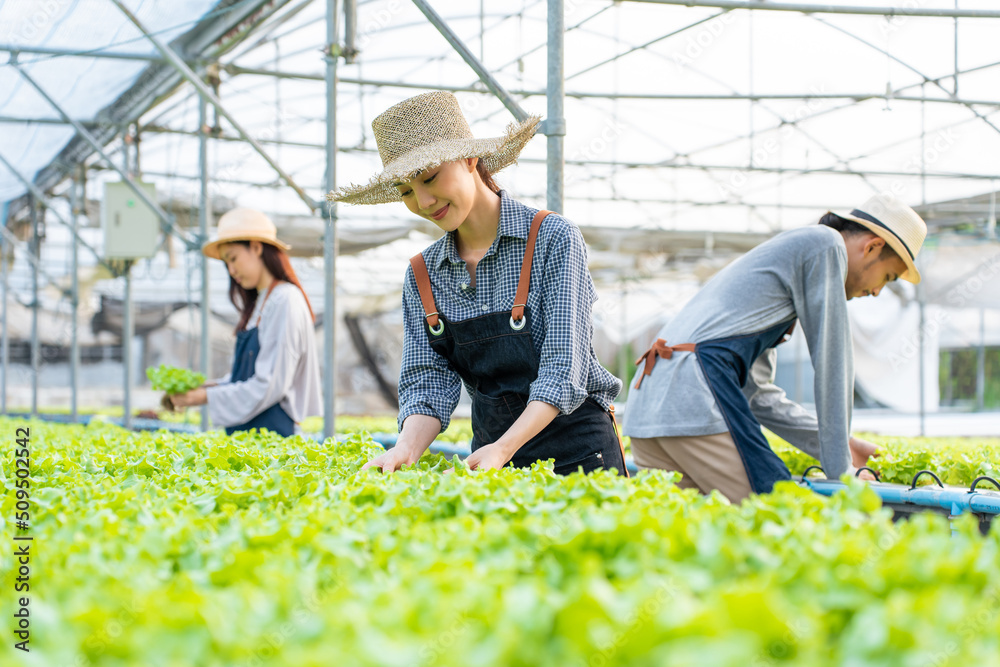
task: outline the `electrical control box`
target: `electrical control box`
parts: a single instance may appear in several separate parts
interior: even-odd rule
[[[104,233],[104,255],[106,259],[130,259],[151,257],[155,252],[159,236],[158,215],[124,182],[107,182],[104,188],[104,200],[102,210],[102,226]],[[155,201],[155,184],[135,181],[137,185],[146,193],[151,200]]]

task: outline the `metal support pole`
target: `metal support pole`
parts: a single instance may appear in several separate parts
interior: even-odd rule
[[[345,30],[344,48],[343,55],[347,64],[354,64],[359,53],[357,47],[357,0],[344,0]]]
[[[7,243],[6,234],[0,234],[0,271],[2,271],[2,315],[0,315],[0,324],[2,328],[0,344],[0,372],[2,376],[0,380],[0,413],[7,414],[7,383],[9,356],[9,341],[7,319],[8,275],[7,252]],[[7,219],[9,202],[4,202],[1,211],[0,220],[6,232]]]
[[[208,238],[208,215],[210,206],[208,188],[208,125],[207,102],[204,98],[200,98],[199,107],[199,149],[200,195],[199,230],[202,243]],[[209,319],[210,315],[209,290],[209,268],[208,259],[204,254],[200,254],[201,290],[201,309],[200,370],[210,380]],[[209,424],[208,404],[201,406],[201,429],[207,432]]]
[[[134,326],[132,311],[131,260],[126,260],[126,267],[124,272],[123,318],[122,341],[123,387],[123,427],[130,430],[132,426],[131,404],[132,368],[132,340],[134,336]]]
[[[925,325],[926,295],[925,282],[917,285],[916,291],[919,302],[919,329],[918,333],[919,349],[919,409],[920,413],[919,424],[921,437],[926,435],[925,423],[926,419],[925,374],[925,342],[926,336]],[[925,148],[926,136],[926,104],[921,103],[921,134],[920,138],[921,144],[920,154],[921,158],[921,205],[925,207],[927,203],[926,190],[926,152]],[[922,259],[917,259],[918,269],[922,268]],[[925,89],[921,84],[921,93],[924,95]]]
[[[177,229],[169,215],[141,188],[130,178],[126,170],[119,166],[104,150],[97,140],[81,123],[70,117],[68,113],[30,76],[16,60],[16,54],[12,54],[9,64],[15,68],[24,80],[28,82],[60,115],[67,122],[74,126],[77,132],[105,162],[115,170],[126,184],[140,200],[154,212],[160,220],[161,226],[165,234],[174,234],[185,241],[191,248],[196,247],[186,234]]]
[[[338,251],[337,224],[337,203],[327,200],[324,240],[324,251],[325,291],[323,320],[325,365],[323,370],[324,428],[324,439],[335,438],[336,402],[336,260]],[[337,71],[339,48],[338,0],[327,0],[327,49],[326,53],[327,133],[326,149],[327,165],[325,186],[329,193],[336,189],[337,118]]]
[[[989,211],[986,227],[986,237],[992,240],[996,238],[997,216],[996,205],[997,193],[995,187],[991,182],[991,187]]]
[[[233,126],[244,140],[251,145],[258,154],[265,160],[284,182],[294,190],[302,201],[313,211],[317,211],[318,205],[264,150],[261,146],[224,107],[221,102],[209,88],[173,50],[157,36],[149,31],[127,7],[119,0],[111,0],[119,9],[143,34],[157,49],[163,56],[181,75],[185,79],[192,84],[201,96],[209,101]]]
[[[564,29],[565,21],[563,0],[548,0],[548,31],[547,116],[545,130],[547,137],[547,209],[559,212],[563,212],[563,182],[565,125],[564,112]]]
[[[129,128],[129,124],[126,123],[121,126],[122,144],[122,154],[123,170],[127,178],[133,178],[135,174],[131,158]]]
[[[38,417],[38,379],[40,363],[40,342],[38,332],[39,286],[40,244],[39,234],[38,205],[33,196],[29,196],[30,216],[32,228],[32,237],[31,252],[34,258],[32,274],[32,301],[31,344],[31,370],[32,383],[31,396],[31,417]]]
[[[959,20],[957,16],[954,19],[954,70],[953,93],[957,98],[959,87],[959,34]],[[955,0],[955,9],[958,9],[959,0]]]
[[[80,357],[78,334],[79,296],[79,280],[78,273],[79,267],[78,244],[74,241],[71,251],[71,324],[70,369],[70,386],[71,390],[70,409],[71,421],[75,423],[78,418],[79,363]],[[75,172],[71,187],[71,215],[74,239],[79,235],[78,229],[79,217],[83,211],[85,201],[83,164]]]
[[[602,99],[611,97],[619,99],[656,100],[764,101],[769,100],[846,100],[854,102],[873,100],[886,100],[948,104],[997,106],[997,99],[944,97],[927,97],[880,92],[800,93],[689,93],[670,93],[578,91],[570,90],[565,93],[565,97],[583,99]],[[425,90],[434,89],[455,92],[483,93],[482,89],[472,86],[459,86],[417,81],[395,81],[384,79],[341,77],[339,83],[379,87]],[[264,76],[310,81],[325,81],[325,75],[303,72],[281,71],[240,66],[230,63],[222,67],[231,76],[243,75]],[[6,119],[12,122],[31,122],[45,124],[63,124],[58,120],[0,116],[0,120]],[[546,91],[541,89],[514,89],[507,91],[512,95],[523,97],[545,96]],[[166,131],[161,126],[144,126],[144,131]],[[569,78],[574,78],[591,69],[574,72]],[[987,67],[966,69],[959,74],[986,68]],[[600,64],[605,66],[617,59],[613,58]],[[276,143],[264,139],[261,144]],[[908,89],[913,86],[904,86],[898,90]]]
[[[0,52],[19,52],[42,55],[79,57],[84,58],[93,58],[127,60],[153,62],[162,62],[162,58],[154,55],[146,54],[115,52],[104,51],[99,49],[83,50],[43,47],[20,44],[1,43]]]
[[[431,7],[426,0],[413,0],[413,2],[463,59],[475,72],[486,86],[520,122],[526,120],[530,116],[493,76],[464,43],[450,28],[440,15]],[[550,3],[550,27],[549,31],[550,45],[550,55],[552,51],[551,41],[552,36],[551,27],[551,1]],[[562,32],[560,31],[560,45],[562,42]],[[550,70],[551,68],[551,54],[550,56]]]
[[[983,411],[985,408],[985,313],[985,308],[980,308],[980,340],[977,352],[976,398],[976,411]]]
[[[847,14],[884,16],[982,18],[1000,18],[1000,10],[969,10],[924,8],[919,6],[903,7],[879,7],[800,3],[764,2],[757,0],[630,0],[636,2],[694,7],[706,7],[735,10],[744,9],[798,12],[808,14]]]
[[[925,436],[926,432],[925,424],[926,416],[925,381],[925,290],[922,284],[918,284],[916,288],[917,292],[919,309],[918,339],[919,355],[918,371],[919,375],[919,436]]]

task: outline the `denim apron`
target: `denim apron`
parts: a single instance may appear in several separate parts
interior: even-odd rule
[[[254,328],[238,332],[235,347],[234,358],[230,376],[230,382],[246,381],[254,375],[255,362],[260,350],[259,333],[259,324],[266,301],[278,281],[274,281],[266,294]],[[294,435],[295,423],[281,406],[279,402],[269,407],[243,424],[226,428],[226,433],[230,435],[238,431],[247,431],[251,429],[267,429],[286,437]]]
[[[529,400],[530,385],[538,376],[540,358],[531,338],[530,328],[533,315],[526,304],[534,248],[541,222],[551,212],[539,211],[532,223],[512,310],[497,312],[454,322],[437,313],[426,265],[421,254],[414,256],[411,262],[425,314],[427,338],[432,349],[445,358],[472,391],[472,452],[501,438],[524,411]],[[569,474],[581,467],[584,472],[615,467],[620,475],[627,476],[622,447],[613,416],[589,396],[572,414],[558,414],[543,430],[519,449],[508,464],[515,467],[527,467],[539,460],[554,459],[556,474]]]
[[[668,360],[677,351],[694,352],[718,407],[723,416],[741,459],[754,493],[769,493],[777,481],[791,479],[789,469],[770,447],[742,389],[746,383],[751,366],[765,351],[787,340],[797,321],[793,320],[780,323],[760,332],[718,339],[693,344],[687,343],[669,347],[661,338],[637,361],[637,365],[645,360],[646,365],[634,388],[639,389],[644,376],[650,373],[657,356]]]

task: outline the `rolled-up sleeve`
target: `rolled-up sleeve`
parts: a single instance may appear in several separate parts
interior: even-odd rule
[[[541,348],[538,376],[530,386],[529,400],[541,401],[554,406],[564,414],[573,413],[588,397],[588,381],[593,330],[592,309],[596,293],[587,265],[586,247],[582,234],[576,226],[564,221],[550,236],[551,241],[545,251],[545,262],[540,284],[533,280],[532,287],[543,291],[542,310],[546,333]]]
[[[814,391],[818,422],[819,444],[819,459],[828,478],[835,479],[850,469],[849,442],[853,400],[853,350],[844,289],[847,261],[844,246],[835,246],[816,253],[803,267],[801,284],[793,286],[793,303],[801,321],[815,372]]]
[[[398,428],[402,431],[403,421],[412,414],[423,414],[440,419],[442,432],[447,429],[461,393],[461,378],[449,365],[447,360],[431,348],[424,330],[424,314],[412,270],[408,268],[403,290],[403,306],[404,340],[400,371],[399,390],[400,411],[398,417]]]
[[[303,329],[305,325],[302,318],[297,317],[286,293],[279,300],[276,293],[265,306],[262,320],[266,325],[259,330],[260,351],[255,362],[253,375],[246,380],[221,384],[206,389],[210,417],[214,425],[229,427],[245,423],[282,399],[288,392],[293,382],[302,348],[302,337],[307,334]]]

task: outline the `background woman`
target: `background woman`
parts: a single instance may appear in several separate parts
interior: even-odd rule
[[[222,216],[218,224],[218,236],[202,248],[206,256],[224,261],[230,274],[230,299],[240,313],[233,363],[230,373],[219,381],[169,398],[175,407],[193,406],[207,403],[213,425],[226,427],[227,433],[255,428],[265,428],[287,437],[295,433],[297,426],[305,417],[322,413],[320,374],[314,332],[314,316],[308,299],[291,265],[286,251],[289,247],[277,239],[275,225],[262,212],[238,207]]]

